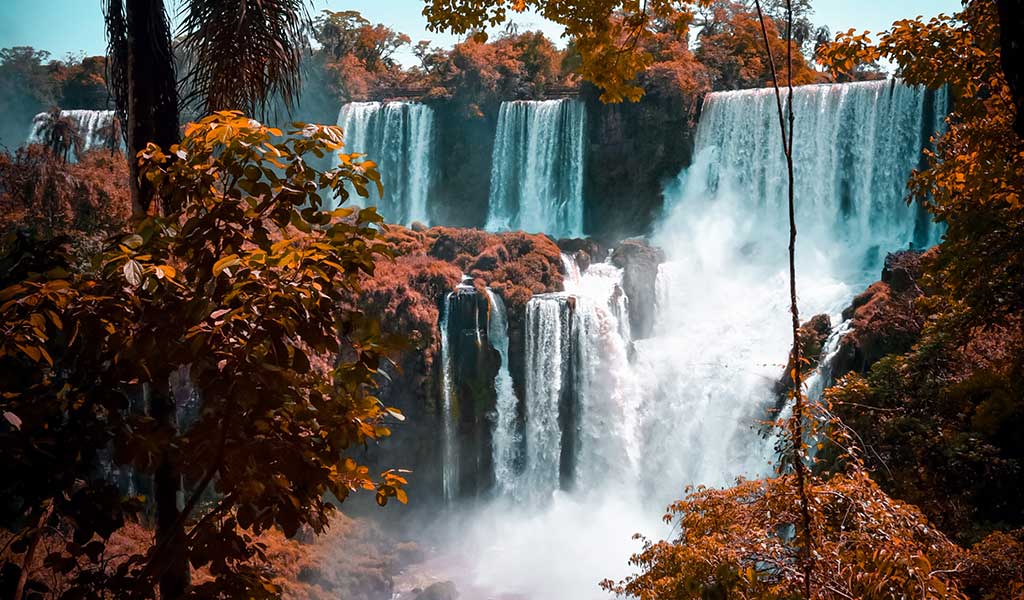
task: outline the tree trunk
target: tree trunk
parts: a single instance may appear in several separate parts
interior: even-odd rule
[[[178,497],[181,486],[181,479],[174,458],[174,453],[168,449],[161,458],[154,476],[154,496],[156,507],[156,546],[164,548],[165,563],[159,566],[159,587],[161,600],[176,600],[183,597],[190,584],[190,571],[184,545],[184,524],[180,519]],[[157,382],[149,384],[149,400],[150,414],[158,424],[172,435],[177,433],[176,403],[170,391],[169,377],[157,377]]]
[[[125,0],[125,11],[127,38],[127,98],[124,104],[127,112],[126,139],[131,173],[131,187],[133,214],[136,218],[144,218],[153,200],[153,191],[148,182],[140,180],[136,154],[151,141],[165,150],[179,141],[177,94],[170,27],[163,3],[157,0]],[[174,207],[163,206],[166,212]]]
[[[1024,0],[997,0],[999,14],[1000,26],[1001,58],[1003,70],[1010,88],[1016,108],[1015,130],[1020,137],[1024,138]]]

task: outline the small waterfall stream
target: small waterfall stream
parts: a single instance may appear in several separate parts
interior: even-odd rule
[[[486,229],[493,231],[520,230],[546,233],[555,237],[577,237],[583,234],[583,181],[586,140],[586,112],[584,104],[579,100],[564,99],[540,101],[504,101],[500,108],[493,152],[488,215]]]
[[[494,433],[492,439],[492,446],[495,480],[499,494],[511,493],[514,486],[516,452],[519,446],[520,436],[517,430],[517,402],[509,369],[509,350],[508,323],[505,305],[500,295],[488,288],[486,291],[490,308],[488,328],[488,338],[500,355],[501,365],[495,379],[496,400]]]

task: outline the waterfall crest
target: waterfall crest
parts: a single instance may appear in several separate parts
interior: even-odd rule
[[[949,99],[945,89],[933,92],[921,86],[910,86],[889,80],[833,85],[802,86],[794,89],[795,132],[794,145],[795,195],[801,235],[807,247],[822,242],[846,252],[854,248],[867,269],[874,271],[886,253],[912,245],[921,249],[936,244],[941,230],[929,222],[919,206],[906,203],[907,180],[912,170],[923,163],[922,149],[928,147],[930,136],[943,130]],[[710,93],[705,99],[697,131],[694,165],[684,173],[675,192],[666,194],[670,210],[681,202],[689,203],[689,210],[705,212],[717,196],[737,195],[745,198],[745,209],[764,219],[760,227],[778,228],[786,225],[787,183],[785,158],[780,145],[776,103],[772,88]],[[670,222],[662,231],[675,226]]]
[[[115,112],[111,110],[95,110],[73,109],[73,110],[60,110],[60,116],[70,118],[76,125],[83,142],[83,151],[106,146],[110,144],[111,138],[119,134],[114,127]],[[50,114],[45,112],[35,116],[26,143],[33,144],[42,142],[41,133],[43,125]],[[115,140],[119,146],[121,140]]]
[[[345,152],[357,152],[376,163],[381,176],[384,189],[384,196],[376,199],[376,192],[371,192],[370,205],[377,201],[379,211],[388,222],[407,224],[417,221],[429,224],[427,197],[431,188],[434,142],[434,111],[426,105],[406,102],[353,102],[342,105],[337,121],[345,133]]]
[[[583,184],[586,119],[585,105],[579,100],[504,101],[500,107],[492,161],[488,214],[486,229],[493,231],[520,230],[546,233],[555,237],[577,237],[583,234]]]

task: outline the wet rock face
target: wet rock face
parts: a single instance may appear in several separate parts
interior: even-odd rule
[[[662,249],[654,247],[639,239],[631,239],[621,242],[614,250],[610,259],[616,267],[623,269],[623,288],[629,300],[630,306],[629,316],[632,338],[639,339],[650,337],[654,324],[656,293],[656,285],[659,265],[665,261],[665,255]]]
[[[924,294],[917,282],[921,275],[921,254],[912,250],[887,255],[881,279],[855,298],[852,303],[843,313],[843,318],[852,320],[850,332],[843,338],[833,368],[834,376],[838,378],[851,371],[866,373],[873,364],[888,354],[903,353],[910,350],[919,337],[925,320],[915,308],[915,300]]]
[[[585,272],[590,265],[596,262],[602,262],[605,257],[606,251],[597,241],[591,238],[565,238],[557,241],[557,245],[562,252],[574,258],[581,272]]]
[[[449,345],[452,359],[452,379],[454,386],[452,397],[459,460],[458,487],[461,494],[473,497],[489,489],[493,483],[493,470],[491,462],[492,428],[490,424],[495,409],[496,395],[494,380],[500,367],[500,355],[488,339],[489,304],[486,295],[469,286],[459,286],[448,301],[450,313],[448,320]]]
[[[800,358],[807,361],[803,369],[804,373],[811,371],[817,367],[821,359],[822,349],[832,330],[832,324],[830,318],[826,313],[813,316],[798,329],[798,337],[800,341]],[[793,386],[792,372],[793,362],[791,355],[782,377],[775,383],[774,390],[775,394],[780,397],[780,402],[784,401],[787,393]],[[782,408],[780,403],[776,408]]]
[[[450,581],[445,581],[432,584],[414,596],[414,600],[456,600],[459,596],[458,592],[454,583]]]

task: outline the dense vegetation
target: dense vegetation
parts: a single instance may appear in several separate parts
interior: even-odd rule
[[[101,57],[50,62],[47,54],[21,47],[0,52],[0,102],[24,123],[50,106],[105,108],[109,88],[122,117],[142,110],[128,89],[144,88],[160,101],[146,108],[142,127],[124,133],[138,160],[127,161],[115,148],[82,153],[66,122],[51,114],[44,144],[0,154],[0,203],[6,236],[0,261],[1,495],[0,590],[18,599],[51,593],[75,598],[160,597],[279,597],[286,582],[268,564],[268,537],[324,532],[338,502],[357,489],[375,490],[377,502],[407,501],[404,473],[386,469],[377,476],[351,458],[351,449],[388,435],[399,414],[379,400],[380,368],[403,345],[428,363],[435,348],[436,298],[455,284],[459,271],[487,275],[512,307],[561,284],[556,245],[542,236],[393,228],[385,231],[375,211],[345,208],[349,188],[364,196],[380,179],[372,162],[345,153],[338,128],[299,124],[281,131],[225,108],[257,112],[298,103],[300,86],[336,100],[416,96],[448,105],[471,119],[491,114],[501,100],[572,93],[593,83],[609,101],[676,96],[695,112],[704,93],[789,80],[796,84],[878,76],[878,60],[890,60],[908,82],[950,88],[956,100],[948,131],[910,185],[911,196],[947,227],[943,244],[923,257],[910,278],[857,301],[864,323],[881,314],[875,334],[895,340],[881,355],[855,365],[806,416],[817,458],[808,458],[802,442],[785,447],[780,476],[719,490],[697,489],[670,507],[666,520],[681,524],[676,539],[650,543],[633,559],[641,573],[605,588],[641,598],[1009,598],[1024,595],[1024,514],[1014,496],[1024,483],[1024,369],[1024,154],[1019,133],[1020,89],[1000,53],[1008,46],[995,0],[971,0],[958,15],[898,22],[876,39],[848,32],[831,41],[810,22],[808,3],[765,2],[766,20],[748,3],[651,1],[642,12],[634,3],[519,1],[566,27],[572,41],[564,51],[538,33],[513,30],[488,42],[480,29],[508,19],[504,2],[426,3],[432,24],[469,35],[449,51],[417,43],[418,66],[405,69],[393,57],[411,39],[351,12],[325,12],[308,24],[316,47],[301,65],[303,3],[281,2],[272,18],[254,19],[234,3],[196,0],[177,47],[186,87],[132,71],[131,30],[155,21],[116,1],[107,4],[113,59],[109,86]],[[179,94],[193,110],[212,113],[178,132]],[[238,85],[222,83],[235,62],[246,63]],[[316,159],[341,153],[339,166],[318,171]],[[110,473],[142,483],[128,495]],[[796,460],[812,468],[808,481],[796,481]],[[687,32],[699,25],[699,45],[689,45]],[[792,50],[792,62],[770,64]],[[161,67],[174,74],[169,51]]]

